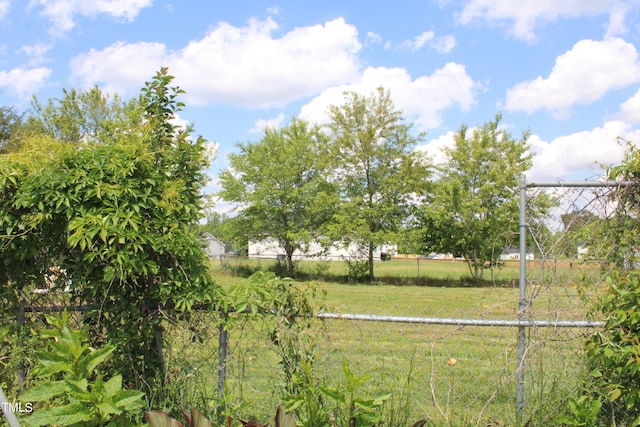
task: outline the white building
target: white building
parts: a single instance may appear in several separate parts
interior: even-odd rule
[[[202,246],[206,253],[209,258],[219,258],[225,254],[225,245],[219,240],[209,233],[205,232],[200,238]]]
[[[310,259],[313,260],[366,260],[368,256],[368,249],[353,243],[346,245],[341,242],[333,242],[326,248],[322,246],[318,240],[312,240],[305,251],[296,250],[293,255],[294,260]],[[259,240],[249,240],[248,247],[248,254],[249,258],[260,258],[277,259],[275,258],[286,256],[286,253],[275,238],[269,236]],[[397,254],[397,245],[383,245],[374,249],[374,259],[380,259],[383,253],[392,256]]]
[[[500,256],[500,260],[520,260],[520,248],[506,248]],[[534,253],[527,248],[525,259],[528,260],[534,260]]]

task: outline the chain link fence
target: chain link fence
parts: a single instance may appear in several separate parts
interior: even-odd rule
[[[591,309],[604,288],[607,272],[619,261],[632,266],[634,254],[619,246],[616,205],[610,195],[622,184],[590,182],[557,184],[521,182],[521,244],[519,256],[520,282],[508,281],[485,287],[395,286],[351,286],[318,282],[317,286],[330,294],[339,286],[342,300],[332,300],[314,317],[310,328],[298,331],[287,350],[274,339],[272,325],[265,321],[236,313],[234,323],[216,311],[196,311],[180,322],[165,319],[167,387],[175,411],[195,405],[208,414],[236,414],[268,421],[289,390],[283,373],[288,367],[283,351],[313,360],[312,376],[318,396],[331,404],[318,390],[346,386],[345,365],[363,379],[353,393],[364,398],[384,398],[383,417],[387,426],[406,426],[424,417],[433,426],[485,426],[550,425],[565,411],[567,399],[575,395],[584,374],[583,341],[601,326],[600,317]],[[233,281],[234,274],[243,271],[239,259],[229,258],[215,263]],[[40,309],[25,315],[37,323]],[[368,293],[367,303],[358,302],[360,292]],[[380,307],[370,303],[378,298]]]
[[[372,392],[389,393],[397,399],[390,402],[391,411],[401,409],[415,419],[425,416],[439,425],[550,425],[566,408],[567,399],[574,396],[584,375],[583,348],[585,339],[602,325],[594,306],[605,285],[604,280],[618,258],[628,263],[633,257],[620,245],[617,204],[611,195],[626,183],[595,182],[560,183],[522,183],[520,270],[522,278],[517,289],[503,287],[492,289],[448,289],[446,295],[438,294],[439,298],[457,299],[460,293],[477,292],[476,305],[453,308],[445,302],[422,308],[414,306],[411,313],[358,314],[376,311],[370,307],[348,307],[349,312],[320,313],[318,331],[313,339],[321,350],[318,360],[327,381],[340,381],[340,359],[346,359],[364,372],[374,373]],[[258,365],[258,356],[229,352],[243,359],[243,373],[249,366]],[[260,356],[268,361],[258,372],[274,372],[274,358]]]

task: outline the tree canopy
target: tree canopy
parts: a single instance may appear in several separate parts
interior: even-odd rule
[[[517,242],[518,224],[518,188],[520,175],[532,166],[532,155],[529,151],[528,139],[529,133],[525,131],[521,139],[515,139],[501,124],[501,115],[497,114],[495,119],[474,130],[463,124],[455,136],[454,146],[445,150],[445,163],[441,165],[431,200],[423,208],[420,222],[424,238],[425,251],[446,252],[465,259],[474,278],[481,279],[484,268],[495,265],[505,248]]]
[[[336,200],[335,188],[328,179],[329,165],[327,151],[328,138],[317,125],[311,125],[302,119],[294,118],[286,126],[276,129],[266,127],[261,141],[238,144],[239,153],[229,155],[230,168],[220,174],[222,190],[219,195],[222,199],[239,204],[241,219],[246,226],[245,231],[257,238],[269,236],[277,240],[286,253],[288,274],[294,274],[293,254],[296,250],[306,248],[312,239],[318,238],[327,222],[331,217]]]
[[[405,222],[411,205],[417,201],[425,186],[430,170],[424,166],[412,150],[415,145],[424,139],[424,133],[412,133],[413,124],[405,122],[401,111],[395,108],[388,90],[379,88],[368,96],[352,92],[345,93],[345,102],[342,106],[334,105],[329,108],[330,122],[328,126],[332,134],[331,157],[335,167],[333,178],[339,188],[341,199],[338,211],[335,216],[334,236],[342,236],[363,246],[368,260],[369,280],[374,280],[373,252],[376,246],[394,241],[396,234]]]
[[[110,130],[87,136],[84,131],[33,133],[25,139],[21,151],[0,156],[0,242],[0,278],[3,303],[15,307],[18,299],[40,282],[51,268],[62,272],[75,297],[100,309],[93,318],[94,339],[108,339],[117,345],[121,365],[128,381],[149,387],[163,380],[161,309],[189,310],[193,304],[215,298],[215,288],[208,271],[208,263],[195,233],[195,225],[201,215],[205,169],[207,165],[205,139],[191,139],[189,133],[175,127],[171,122],[182,105],[175,99],[183,92],[170,86],[172,79],[167,69],[161,69],[143,89],[138,99],[97,118],[93,129]],[[64,116],[68,108],[78,113],[79,105],[66,105],[59,111],[49,111],[53,117]],[[106,99],[93,89],[87,93],[78,93],[78,100],[88,93],[93,100]],[[135,119],[123,123],[120,108]]]

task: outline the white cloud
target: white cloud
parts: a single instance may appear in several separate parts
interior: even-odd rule
[[[640,124],[640,89],[636,93],[636,94],[620,105],[620,110],[617,116],[620,120],[622,120],[634,123]],[[640,143],[640,140],[637,142]]]
[[[0,20],[4,19],[8,14],[10,6],[11,1],[9,0],[0,0]]]
[[[220,23],[202,39],[190,42],[185,48],[174,52],[167,52],[165,46],[159,43],[115,44],[101,51],[92,50],[73,59],[71,65],[75,79],[88,86],[100,81],[111,87],[135,89],[161,65],[169,67],[169,73],[176,76],[175,82],[187,91],[188,101],[197,104],[225,103],[254,108],[280,106],[299,98],[312,95],[330,86],[355,80],[359,74],[358,52],[361,48],[356,28],[340,18],[319,25],[297,28],[276,39],[272,34],[279,26],[269,17],[265,21],[250,20],[247,26],[235,27],[226,23]]]
[[[21,50],[29,57],[29,65],[34,66],[45,62],[45,54],[52,48],[51,44],[40,43],[32,45],[27,45],[23,46]]]
[[[170,55],[166,51],[164,44],[158,43],[146,43],[126,44],[118,42],[102,50],[91,49],[88,53],[81,54],[73,58],[70,63],[73,84],[78,83],[83,87],[87,88],[99,83],[104,83],[103,87],[106,92],[123,94],[132,89],[139,89],[142,83],[151,78],[156,71],[165,64]]]
[[[429,32],[424,32],[418,36],[417,36],[412,40],[405,41],[402,45],[409,48],[412,50],[418,50],[425,46],[426,43],[434,39],[435,35],[434,31],[427,31]]]
[[[29,5],[33,7],[38,6],[42,7],[41,14],[51,21],[50,33],[58,35],[67,32],[74,28],[76,24],[75,20],[77,16],[93,18],[100,14],[105,14],[124,21],[132,21],[142,9],[151,5],[154,0],[93,0],[89,1],[85,0],[31,0]]]
[[[380,67],[366,69],[358,83],[333,87],[326,90],[301,109],[300,117],[311,121],[324,122],[328,120],[326,114],[329,105],[341,105],[344,101],[343,91],[354,91],[368,95],[378,87],[382,86],[390,91],[396,108],[402,110],[406,117],[412,119],[420,129],[431,129],[439,126],[442,121],[441,112],[457,104],[462,111],[466,111],[474,104],[474,92],[478,85],[469,77],[464,66],[456,63],[450,62],[429,76],[420,76],[413,81],[405,69]]]
[[[441,53],[448,53],[455,47],[456,43],[455,37],[450,35],[441,37],[436,37],[434,31],[426,31],[411,40],[405,40],[401,45],[401,47],[411,49],[409,50],[415,51],[419,50],[427,46]]]
[[[378,34],[373,32],[369,32],[367,33],[367,37],[366,39],[368,44],[380,44],[382,41],[382,37]]]
[[[522,110],[531,113],[540,109],[547,109],[559,117],[568,115],[570,107],[576,104],[588,104],[601,98],[610,90],[626,86],[640,81],[640,64],[635,46],[618,38],[611,38],[603,41],[583,40],[576,43],[571,50],[559,56],[548,78],[539,77],[534,80],[520,83],[506,92],[506,109],[510,111]]]
[[[277,117],[269,119],[260,119],[255,122],[253,127],[250,130],[251,133],[263,133],[266,128],[279,128],[285,119],[285,113],[280,113]]]
[[[629,31],[628,30],[625,21],[626,16],[627,12],[631,9],[631,4],[623,2],[615,2],[610,12],[610,17],[605,36],[605,38],[608,38],[625,34]]]
[[[620,121],[608,121],[601,127],[556,138],[549,142],[544,141],[537,135],[531,135],[529,139],[531,151],[534,155],[532,168],[527,173],[527,182],[546,182],[553,181],[591,178],[594,174],[599,175],[604,174],[601,165],[618,165],[623,158],[627,146],[617,142],[619,137],[632,141],[640,141],[640,129],[634,129],[627,123]],[[445,134],[431,140],[426,144],[416,147],[416,151],[424,153],[432,159],[434,164],[439,165],[443,164],[445,160],[443,148],[453,148],[456,131],[450,131]],[[468,130],[473,131],[473,127]]]
[[[614,165],[619,163],[623,158],[626,146],[617,142],[618,137],[633,141],[640,141],[640,129],[634,129],[627,123],[620,121],[607,121],[601,127],[556,138],[549,142],[542,141],[538,136],[534,135],[530,138],[531,149],[535,154],[531,171],[527,175],[527,181],[554,181],[559,179],[582,179],[587,178],[594,174],[601,174],[602,170],[599,165]],[[576,175],[583,175],[577,178]]]
[[[431,159],[433,164],[438,165],[442,165],[446,161],[443,148],[452,148],[454,145],[454,140],[456,132],[450,131],[445,134],[435,139],[430,140],[427,144],[420,145],[416,147],[415,151],[423,153],[427,155]]]
[[[456,40],[454,36],[450,35],[447,36],[439,37],[431,43],[432,47],[437,51],[441,53],[449,53],[456,45]]]
[[[16,68],[9,71],[0,71],[0,88],[4,87],[20,98],[26,99],[43,87],[52,70],[48,68],[41,67],[39,68],[26,69],[24,68]]]
[[[590,0],[568,1],[546,0],[469,0],[457,18],[462,24],[467,25],[474,21],[479,20],[502,25],[506,23],[510,24],[509,32],[516,38],[532,41],[536,39],[535,31],[538,26],[546,23],[555,21],[560,18],[572,18],[587,15],[611,14],[608,34],[618,33],[625,15],[627,2],[623,0]]]

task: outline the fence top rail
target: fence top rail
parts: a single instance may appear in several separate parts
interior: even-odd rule
[[[640,181],[608,181],[567,181],[545,182],[534,182],[526,183],[526,188],[547,187],[613,187],[617,187],[640,186]]]
[[[331,313],[325,312],[323,313],[316,313],[316,317],[323,319],[350,320],[402,323],[447,325],[464,326],[515,327],[530,327],[534,328],[539,327],[566,328],[600,328],[604,326],[604,322],[598,321],[576,320],[569,321],[555,320],[502,320],[480,319],[444,318],[414,317],[381,315],[359,314]]]

